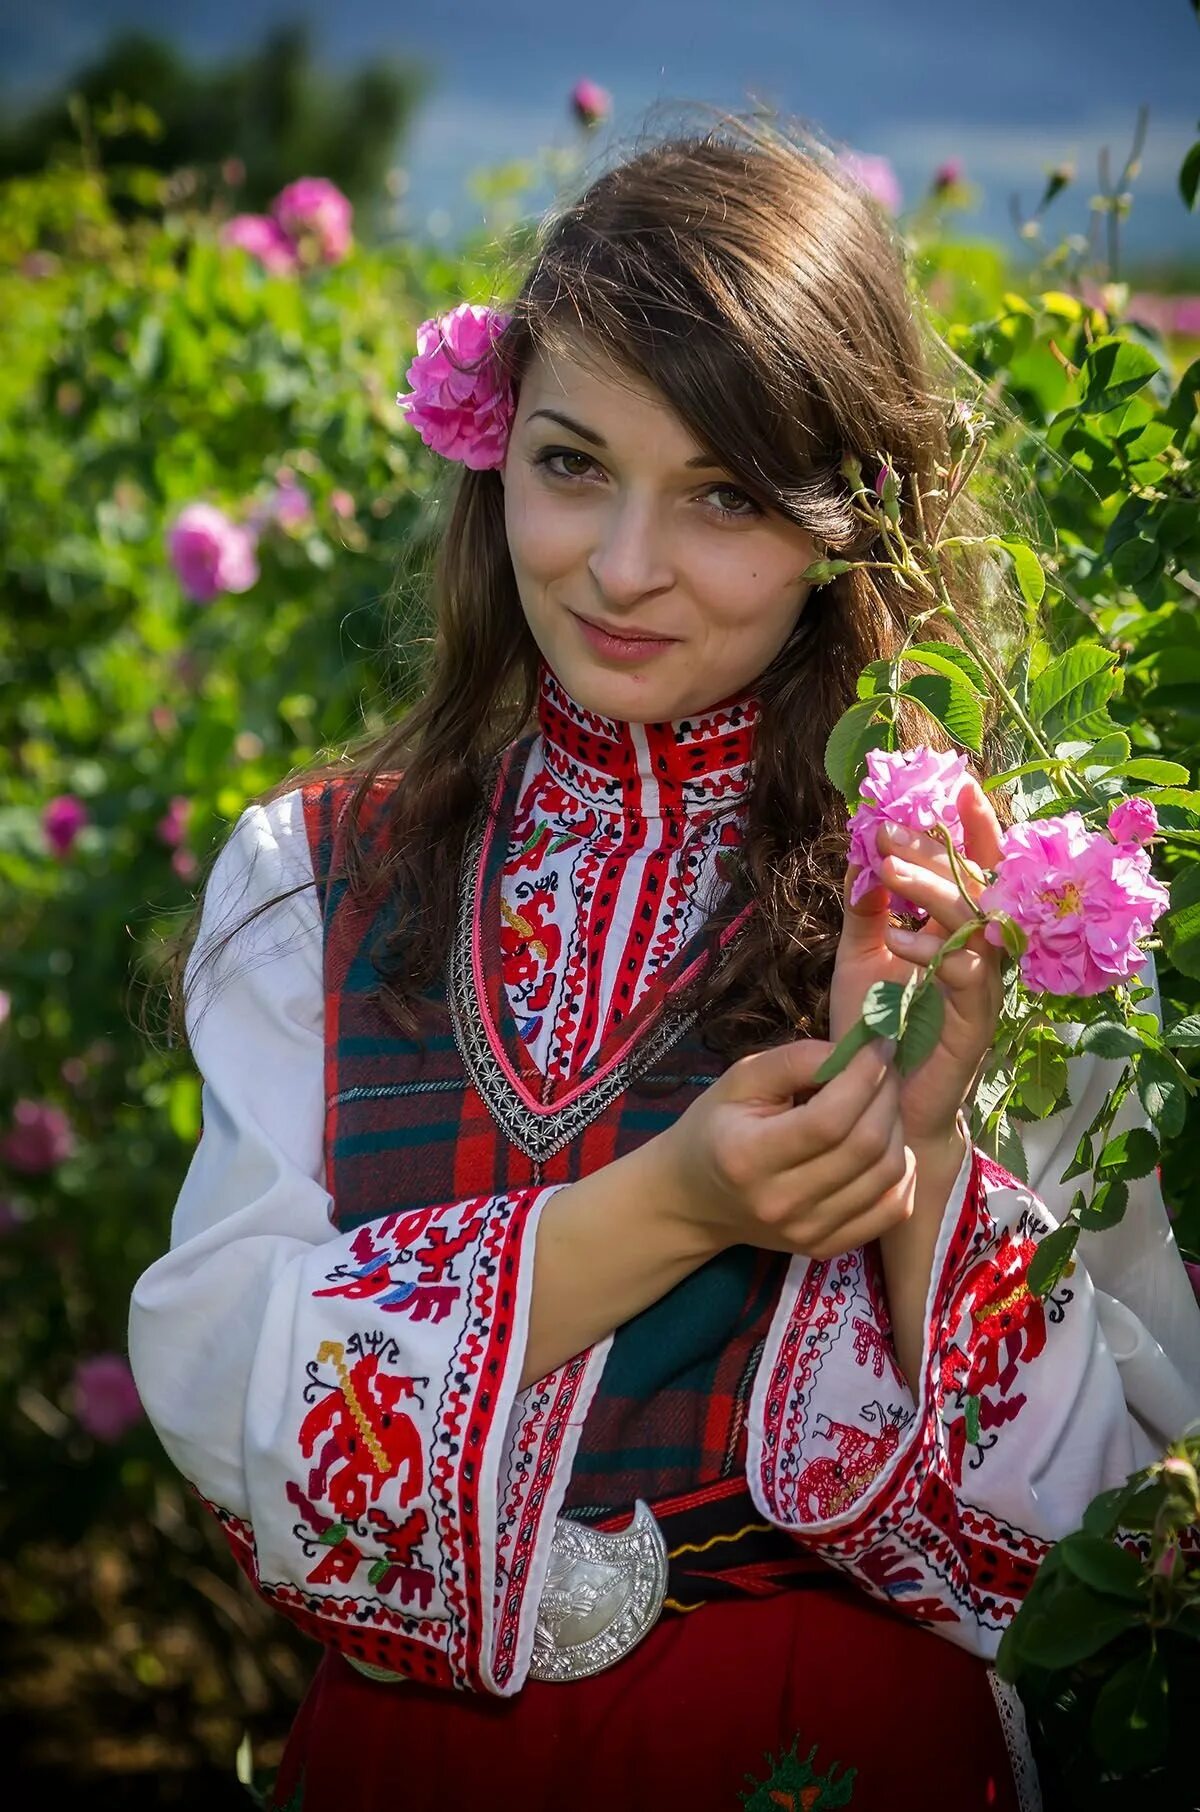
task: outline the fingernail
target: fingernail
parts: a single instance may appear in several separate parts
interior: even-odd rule
[[[897,848],[914,848],[918,846],[921,840],[920,835],[900,826],[888,825],[888,837]]]
[[[914,946],[917,940],[917,933],[904,928],[896,927],[891,927],[888,934],[891,942],[902,948],[910,948]]]

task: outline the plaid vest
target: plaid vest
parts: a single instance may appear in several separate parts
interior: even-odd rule
[[[340,1232],[396,1211],[580,1179],[665,1129],[725,1068],[725,1059],[704,1048],[695,1017],[668,1012],[670,997],[713,956],[712,940],[702,927],[579,1075],[552,1085],[531,1065],[507,1002],[498,955],[500,878],[531,735],[504,750],[467,841],[460,876],[453,948],[445,972],[423,997],[421,1024],[425,1047],[403,1035],[369,996],[379,983],[371,955],[403,909],[395,892],[370,904],[352,899],[343,872],[344,808],[354,783],[340,778],[316,783],[302,793],[305,821],[324,929],[326,1178]],[[787,1256],[741,1245],[722,1252],[617,1330],[596,1397],[587,1414],[563,1510],[586,1521],[745,1473],[745,1414],[754,1377],[787,1267]],[[380,782],[363,822],[368,838],[378,828],[387,786]],[[741,931],[749,909],[724,934],[724,947]]]

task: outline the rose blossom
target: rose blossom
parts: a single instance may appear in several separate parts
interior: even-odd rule
[[[611,112],[611,96],[608,91],[589,79],[584,78],[577,82],[570,95],[570,102],[575,115],[584,126],[591,128],[600,123]]]
[[[354,497],[345,489],[336,489],[330,493],[329,500],[330,508],[341,519],[348,520],[355,515],[356,508]]]
[[[898,179],[890,162],[884,157],[848,151],[838,160],[842,168],[886,209],[893,214],[899,212],[902,202],[902,193]]]
[[[168,551],[184,591],[195,601],[208,602],[221,592],[240,593],[252,588],[259,576],[254,534],[246,527],[236,524],[219,509],[203,502],[185,506],[168,533]]]
[[[332,264],[341,261],[351,249],[353,208],[347,197],[328,179],[317,177],[303,177],[287,185],[270,204],[271,214],[281,230],[298,250],[310,244],[321,262]]]
[[[914,750],[891,752],[873,750],[866,752],[867,775],[861,784],[862,799],[849,822],[850,840],[849,861],[862,869],[852,885],[851,904],[857,904],[873,887],[883,884],[882,857],[876,845],[879,826],[890,823],[929,834],[944,825],[956,850],[964,849],[964,835],[956,800],[967,768],[965,755],[939,752],[923,746]],[[892,895],[892,904],[895,911],[912,912],[911,904]]]
[[[511,387],[492,352],[493,344],[510,318],[487,307],[462,302],[444,316],[422,322],[417,335],[418,354],[405,375],[413,391],[397,394],[397,403],[426,444],[445,458],[459,460],[476,471],[503,465],[514,408]]]
[[[57,855],[64,855],[70,850],[80,830],[90,822],[90,816],[82,801],[72,794],[55,796],[47,804],[42,813],[42,826],[44,834],[50,846]]]
[[[29,1174],[42,1174],[52,1169],[73,1155],[75,1148],[74,1133],[67,1115],[59,1108],[49,1103],[21,1097],[14,1105],[12,1127],[0,1142],[0,1160],[14,1170]]]
[[[244,213],[232,217],[225,225],[221,234],[221,243],[241,247],[257,259],[265,269],[273,274],[287,275],[295,271],[298,263],[296,247],[277,222],[268,216]]]
[[[1138,943],[1169,904],[1169,893],[1152,875],[1147,851],[1116,843],[1102,832],[1090,832],[1077,811],[1062,816],[1020,823],[1004,832],[996,878],[978,897],[983,912],[1002,912],[1016,922],[1028,941],[1019,963],[1022,976],[1029,988],[1058,995],[1086,996],[1103,992],[1134,974],[1144,960]],[[997,946],[1003,942],[1000,926],[990,923],[985,934]]]
[[[116,1353],[105,1353],[82,1360],[76,1367],[71,1388],[77,1420],[94,1439],[108,1443],[116,1442],[145,1415],[128,1362]]]
[[[1156,810],[1152,802],[1139,795],[1119,802],[1110,814],[1107,823],[1108,832],[1119,843],[1146,844],[1158,834],[1159,828]]]
[[[171,848],[177,847],[185,835],[187,819],[191,808],[191,800],[186,796],[173,796],[170,801],[167,812],[156,827],[156,833],[160,841]]]

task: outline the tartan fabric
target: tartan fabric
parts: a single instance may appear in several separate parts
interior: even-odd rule
[[[341,872],[350,781],[338,778],[304,789],[303,806],[323,920],[326,1006],[326,1178],[339,1230],[351,1230],[388,1213],[502,1191],[574,1181],[624,1154],[669,1125],[721,1073],[725,1060],[704,1048],[695,1024],[565,1147],[541,1162],[528,1156],[501,1133],[463,1064],[450,1023],[445,976],[427,992],[421,1013],[426,1052],[399,1032],[368,997],[378,980],[371,954],[403,908],[398,898],[355,901]],[[618,1330],[576,1454],[563,1512],[586,1520],[744,1473],[746,1415],[753,1379],[786,1269],[786,1256],[738,1245],[712,1260]],[[480,877],[488,996],[509,1063],[529,1076],[529,1063],[504,998],[499,969],[499,880],[513,811],[531,737],[504,752],[497,817],[486,844]],[[654,1008],[708,945],[701,929],[665,970],[662,983],[613,1035],[627,1050],[655,1018]],[[388,788],[381,782],[363,821],[367,836],[379,835]],[[609,1063],[615,1041],[610,1039],[582,1074]]]

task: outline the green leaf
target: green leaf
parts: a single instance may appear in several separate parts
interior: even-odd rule
[[[1057,1550],[1062,1561],[1077,1578],[1097,1591],[1139,1602],[1143,1601],[1148,1581],[1138,1557],[1128,1549],[1094,1534],[1074,1532],[1057,1544]]]
[[[1085,1027],[1080,1036],[1077,1047],[1078,1051],[1088,1051],[1105,1058],[1117,1058],[1128,1055],[1141,1049],[1144,1041],[1138,1032],[1122,1023],[1113,1021],[1099,1020]]]
[[[379,1558],[372,1563],[367,1576],[370,1586],[377,1586],[391,1569],[394,1563],[385,1558]]]
[[[988,696],[988,683],[981,667],[967,651],[952,643],[940,642],[922,642],[907,650],[904,658],[919,659],[938,671],[947,672],[947,662],[957,669],[980,696]]]
[[[912,676],[899,687],[900,696],[913,700],[944,728],[953,741],[975,752],[981,751],[983,723],[982,711],[976,694],[962,676],[951,679],[944,673],[925,673]]]
[[[935,979],[922,984],[913,996],[895,1056],[896,1069],[903,1075],[909,1075],[920,1066],[937,1047],[944,1019],[945,998]]]
[[[1036,1119],[1044,1118],[1053,1110],[1068,1084],[1069,1075],[1066,1048],[1053,1032],[1038,1034],[1020,1054],[1015,1077],[1019,1099]]]
[[[1163,1040],[1170,1048],[1192,1048],[1200,1045],[1200,1014],[1193,1014],[1180,1019],[1163,1031]]]
[[[1122,1776],[1144,1773],[1163,1758],[1166,1751],[1169,1729],[1168,1677],[1156,1650],[1149,1645],[1121,1666],[1104,1683],[1097,1695],[1090,1722],[1090,1735],[1097,1754],[1107,1768]],[[1155,1797],[1152,1789],[1149,1796],[1151,1803]]]
[[[1157,923],[1170,962],[1185,975],[1200,977],[1200,864],[1189,864],[1170,882],[1171,910]]]
[[[1096,1653],[1137,1622],[1137,1614],[1127,1602],[1101,1597],[1079,1582],[1056,1583],[1056,1587],[1044,1609],[1039,1607],[1028,1620],[1020,1639],[1020,1653],[1026,1659],[1041,1667],[1055,1669],[1070,1667]]]
[[[849,800],[856,796],[865,761],[866,751],[877,745],[875,738],[879,701],[872,697],[858,701],[847,709],[835,725],[827,741],[824,756],[825,770],[832,784]]]
[[[861,1017],[871,1029],[874,1036],[897,1040],[902,1030],[906,985],[890,981],[878,981],[871,985],[864,998]]]
[[[1087,389],[1079,406],[1084,414],[1105,414],[1144,387],[1161,369],[1160,361],[1145,347],[1124,336],[1108,336],[1093,343],[1084,362],[1081,378]]]
[[[1028,1182],[1028,1161],[1023,1142],[1017,1129],[1006,1114],[1001,1114],[995,1125],[989,1128],[986,1124],[977,1143],[1014,1177],[1023,1182]]]
[[[1093,1196],[1092,1201],[1080,1210],[1078,1217],[1080,1228],[1085,1231],[1103,1231],[1120,1224],[1128,1207],[1128,1186],[1123,1180],[1115,1179],[1102,1183]]]
[[[1084,728],[1096,719],[1119,686],[1119,677],[1114,671],[1115,653],[1095,643],[1081,642],[1068,649],[1049,664],[1031,685],[1029,716],[1051,744],[1071,736],[1090,739]],[[1106,731],[1110,726],[1106,722],[1097,724],[1095,733]]]
[[[1136,1067],[1135,1082],[1138,1095],[1147,1115],[1164,1139],[1176,1138],[1183,1131],[1187,1113],[1187,1092],[1171,1060],[1159,1052],[1145,1052]]]
[[[1164,786],[1189,786],[1191,778],[1190,770],[1181,764],[1173,762],[1141,758],[1118,763],[1103,770],[1106,776],[1122,776],[1141,780]],[[1090,759],[1087,765],[1090,770],[1092,764]]]
[[[1108,1170],[1128,1181],[1149,1175],[1159,1161],[1159,1147],[1154,1135],[1146,1128],[1136,1127],[1117,1135],[1106,1144],[1098,1159],[1097,1170]]]
[[[1027,1278],[1029,1290],[1035,1295],[1046,1295],[1056,1286],[1071,1261],[1080,1230],[1076,1224],[1067,1224],[1056,1229],[1042,1239],[1028,1269]]]
[[[1026,603],[1032,605],[1040,604],[1044,596],[1046,585],[1046,576],[1036,553],[1024,541],[1017,539],[995,538],[995,544],[1004,548],[1012,558],[1019,588]]]
[[[859,699],[877,698],[891,693],[897,665],[891,658],[883,658],[871,662],[860,675],[856,684],[857,695]]]
[[[345,1523],[333,1523],[324,1530],[318,1538],[320,1544],[324,1545],[335,1546],[347,1538],[348,1528]]]
[[[840,1040],[815,1073],[814,1080],[818,1085],[831,1080],[845,1068],[857,1051],[879,1035],[861,1017]]]

